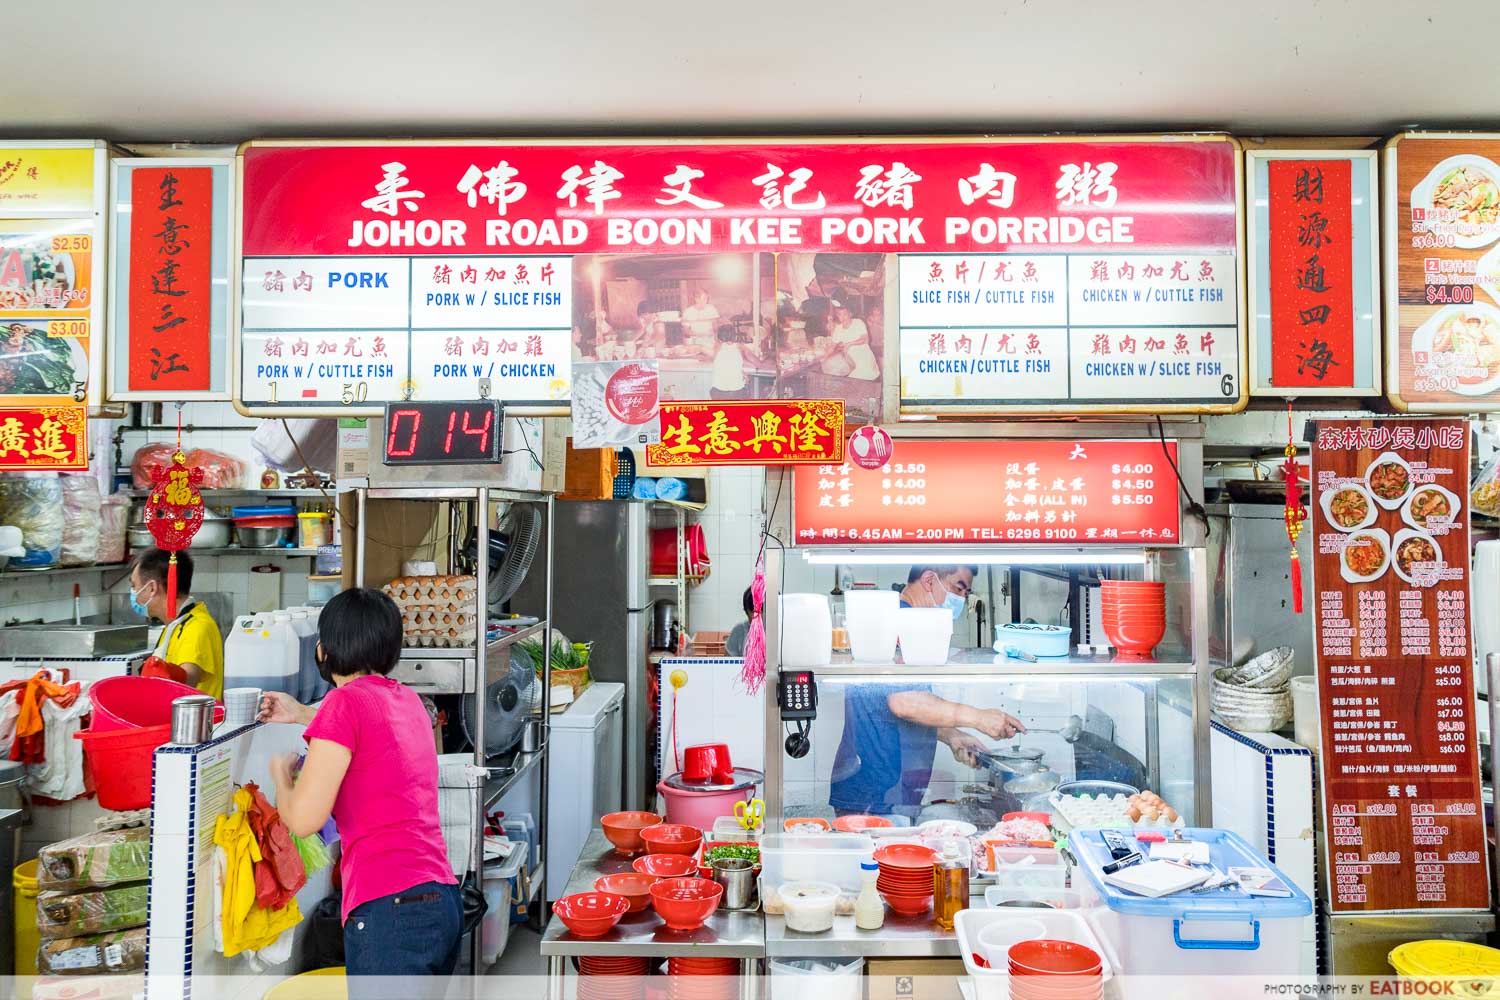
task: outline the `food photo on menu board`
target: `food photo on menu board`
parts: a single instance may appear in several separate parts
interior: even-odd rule
[[[1398,407],[1463,412],[1492,410],[1500,406],[1500,234],[1500,136],[1443,137],[1408,135],[1397,137],[1387,148],[1387,179],[1394,177],[1394,220],[1388,220],[1388,267],[1394,271],[1387,282],[1391,395]]]

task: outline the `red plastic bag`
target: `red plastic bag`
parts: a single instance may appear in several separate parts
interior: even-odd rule
[[[187,467],[201,469],[204,477],[199,487],[204,490],[237,488],[242,487],[246,469],[244,463],[230,455],[209,449],[194,449],[184,453]],[[153,486],[151,471],[154,466],[170,467],[177,446],[165,443],[143,445],[136,453],[131,462],[133,485],[139,489],[149,489]]]
[[[176,446],[163,443],[145,445],[139,448],[132,459],[131,465],[133,485],[137,489],[147,490],[153,487],[152,474],[153,467],[167,468],[170,464]]]
[[[256,904],[268,909],[277,909],[287,904],[306,883],[305,867],[288,830],[276,810],[253,782],[243,786],[252,794],[252,805],[248,812],[250,826],[262,854],[262,861],[254,865]]]

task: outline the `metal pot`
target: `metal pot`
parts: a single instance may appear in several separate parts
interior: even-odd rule
[[[1006,782],[1003,787],[1004,792],[1019,799],[1056,790],[1061,782],[1060,775],[1050,770],[1044,770],[1014,778]]]
[[[231,519],[206,510],[202,526],[194,536],[189,546],[192,549],[208,549],[223,548],[229,546]],[[144,522],[134,522],[128,526],[126,534],[127,545],[133,550],[142,550],[156,547],[156,540]]]
[[[126,535],[127,545],[132,550],[141,550],[155,547],[155,540],[144,523],[138,522],[128,526]]]
[[[236,530],[241,548],[267,548],[284,547],[289,539],[295,527],[259,527],[237,526]]]

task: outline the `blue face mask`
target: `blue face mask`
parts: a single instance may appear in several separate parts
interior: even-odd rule
[[[942,606],[949,610],[954,620],[956,620],[963,614],[967,603],[965,598],[951,592],[946,595]]]
[[[137,600],[137,591],[133,589],[130,593],[130,605],[133,612],[142,617],[146,618],[150,618],[148,607]]]

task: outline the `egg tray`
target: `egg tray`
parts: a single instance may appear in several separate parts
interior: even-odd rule
[[[1170,823],[1160,819],[1154,820],[1141,819],[1132,823],[1128,817],[1129,797],[1121,793],[1108,797],[1085,795],[1068,797],[1054,792],[1049,799],[1055,812],[1073,829],[1116,827],[1137,830],[1167,830],[1183,828],[1185,825],[1179,813],[1178,819]]]

